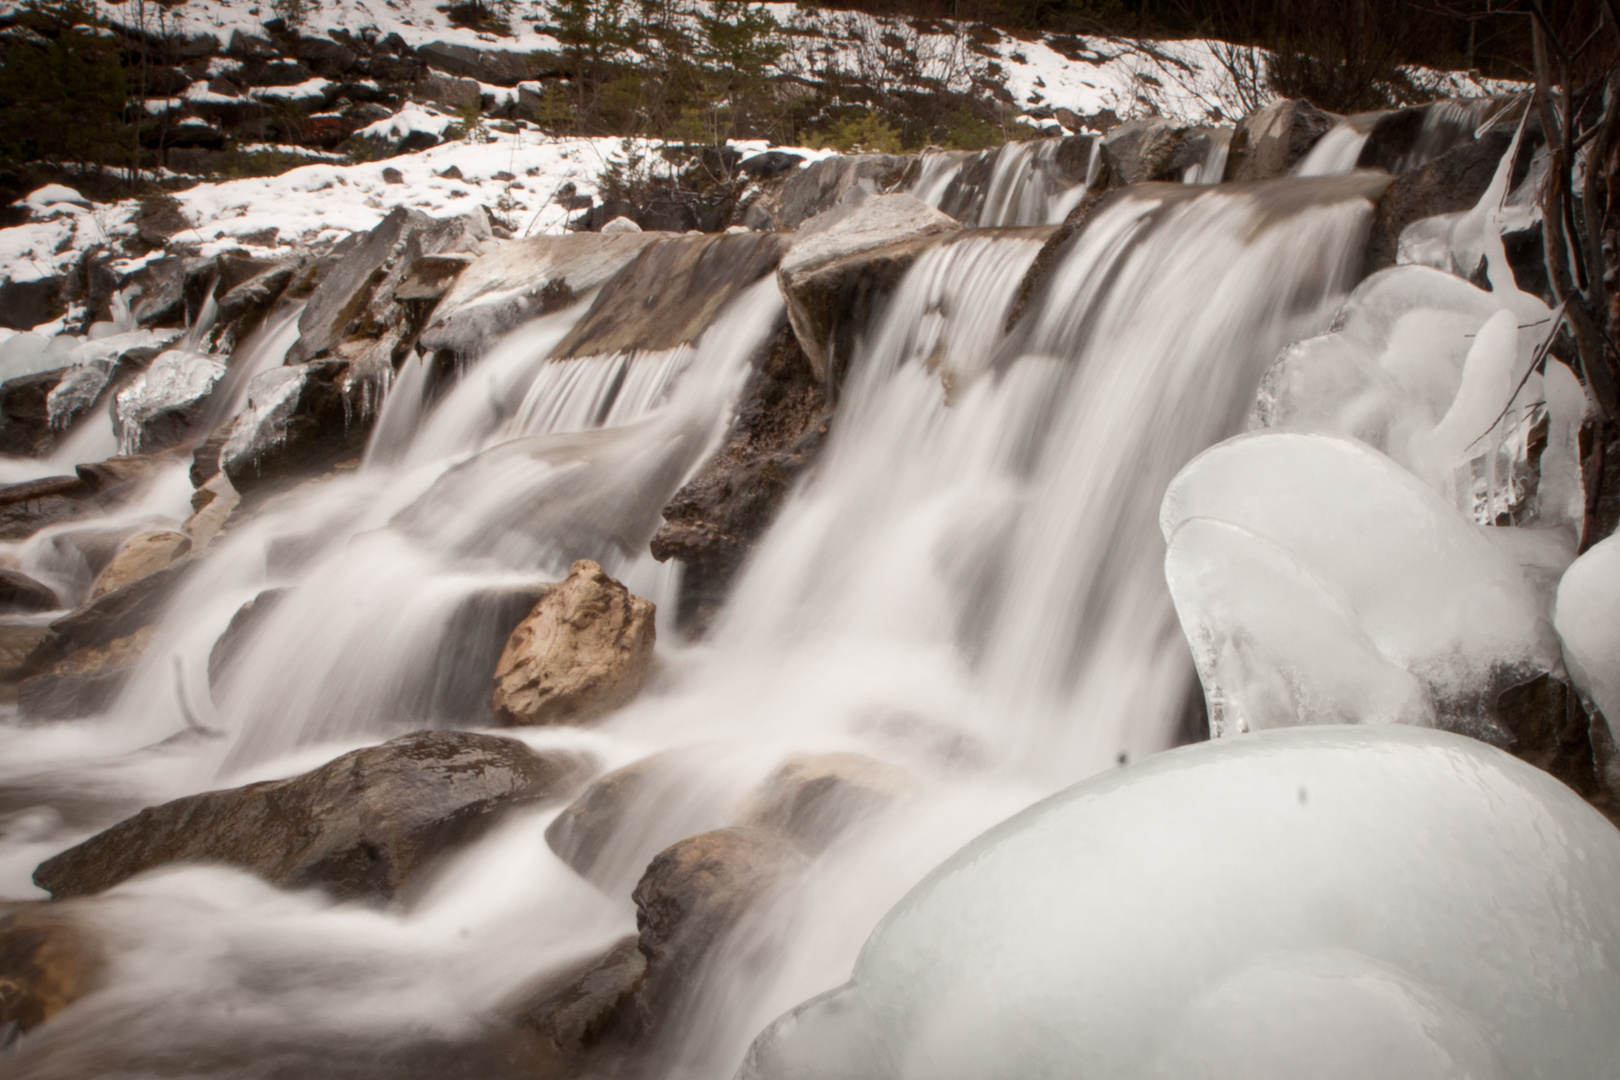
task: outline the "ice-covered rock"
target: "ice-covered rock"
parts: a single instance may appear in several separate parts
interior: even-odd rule
[[[154,360],[148,370],[138,375],[116,395],[113,417],[122,452],[128,454],[174,444],[193,434],[203,418],[207,401],[216,385],[225,374],[226,366],[219,357],[180,349],[165,351]]]
[[[52,366],[54,358],[47,355],[48,342],[46,338],[30,332],[15,333],[0,342],[0,381],[46,370]]]
[[[1562,644],[1564,661],[1576,686],[1602,711],[1612,730],[1620,720],[1620,533],[1593,546],[1570,565],[1559,582],[1554,620]]]
[[[746,1080],[990,1080],[1069,1075],[1292,1080],[1302,1076],[1577,1080],[1609,1073],[1620,1051],[1620,909],[1610,901],[1620,887],[1620,833],[1569,789],[1537,769],[1473,740],[1414,727],[1293,728],[1187,747],[1084,782],[990,830],[934,871],[887,915],[867,942],[849,982],[790,1011],[758,1037],[739,1075]]]
[[[1460,722],[1484,714],[1497,689],[1557,665],[1557,643],[1544,606],[1518,565],[1433,490],[1388,458],[1356,440],[1335,436],[1263,431],[1228,440],[1195,458],[1170,484],[1161,509],[1161,527],[1172,544],[1169,582],[1190,641],[1205,653],[1200,672],[1212,708],[1234,693],[1244,702],[1250,694],[1217,681],[1260,663],[1260,670],[1333,673],[1293,692],[1295,706],[1315,695],[1350,708],[1364,694],[1361,719],[1413,719],[1415,706],[1387,677],[1387,669],[1362,661],[1359,635],[1344,636],[1345,626],[1358,627],[1377,652],[1422,681],[1438,714]],[[1214,538],[1204,526],[1185,540],[1176,535],[1198,518],[1233,524],[1282,550],[1276,554],[1247,541]],[[1335,705],[1303,715],[1301,720],[1341,718]],[[1265,724],[1280,722],[1272,701]],[[1329,612],[1334,631],[1315,623]],[[1247,652],[1276,649],[1259,661]],[[1340,655],[1305,657],[1316,648]],[[1218,649],[1238,650],[1217,663]],[[1366,683],[1346,682],[1355,670]]]

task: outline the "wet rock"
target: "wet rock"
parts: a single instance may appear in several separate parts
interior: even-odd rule
[[[27,622],[0,622],[0,682],[11,682],[21,677],[27,670],[27,661],[39,644],[49,633],[48,627],[42,624]]]
[[[744,174],[760,178],[768,178],[786,173],[801,166],[805,159],[799,155],[782,151],[772,150],[745,158],[737,166],[738,170]]]
[[[0,569],[0,612],[8,613],[50,611],[62,606],[55,592],[50,588],[21,572],[9,569]]]
[[[1303,100],[1283,98],[1263,107],[1243,118],[1238,124],[1230,145],[1225,180],[1244,181],[1270,179],[1288,174],[1335,123],[1335,118]]]
[[[758,358],[738,402],[736,416],[720,447],[662,509],[664,521],[652,538],[649,550],[658,560],[679,559],[684,564],[678,622],[690,632],[701,632],[725,598],[734,575],[778,511],[795,481],[817,458],[830,426],[828,397],[790,327],[782,327]]]
[[[270,369],[257,375],[248,386],[248,402],[235,419],[219,452],[219,465],[237,492],[247,495],[271,482],[312,473],[362,453],[370,430],[369,387],[363,378],[355,378],[349,361],[330,359]]]
[[[55,440],[55,433],[50,422],[49,396],[67,373],[66,369],[59,368],[7,379],[0,387],[0,453],[17,456],[34,456],[48,453]]]
[[[787,244],[783,237],[766,234],[737,234],[716,236],[663,238],[643,247],[635,259],[603,286],[594,304],[552,354],[559,359],[635,349],[650,350],[669,349],[690,342],[703,333],[726,304],[775,268]]]
[[[213,277],[214,260],[187,256],[174,256],[152,260],[120,281],[119,288],[138,294],[131,305],[131,312],[139,326],[183,327],[188,324],[202,303],[204,294]]]
[[[1426,164],[1396,178],[1379,198],[1369,241],[1366,272],[1370,273],[1395,264],[1401,231],[1419,219],[1471,209],[1489,186],[1502,156],[1511,142],[1511,133],[1493,129],[1477,140],[1463,143]]]
[[[32,721],[48,721],[76,719],[99,714],[111,706],[132,675],[151,643],[156,630],[148,626],[126,636],[76,649],[45,671],[22,679],[18,686],[18,709],[23,718]],[[38,664],[43,648],[38,646],[27,662],[31,669]]]
[[[1102,139],[1101,146],[1108,187],[1116,187],[1152,180],[1180,180],[1178,158],[1191,133],[1191,129],[1160,117],[1148,117],[1121,125]]]
[[[535,77],[536,71],[529,55],[505,50],[480,49],[458,44],[436,41],[418,47],[416,51],[420,58],[443,71],[483,83],[511,87]]]
[[[1505,690],[1496,699],[1494,717],[1511,733],[1512,742],[1509,748],[1515,755],[1553,775],[1587,798],[1592,799],[1601,787],[1592,737],[1594,720],[1584,709],[1577,693],[1565,681],[1544,673],[1535,678]]]
[[[683,990],[692,985],[703,964],[748,909],[801,866],[804,861],[792,844],[768,829],[734,827],[712,831],[680,841],[654,857],[634,891],[640,951],[646,959],[645,979],[637,994],[638,1009],[647,1025],[654,1028]]]
[[[608,854],[609,846],[625,821],[636,810],[671,803],[680,796],[681,790],[699,779],[688,769],[682,767],[682,756],[668,751],[646,757],[597,778],[547,827],[546,840],[551,850],[581,876],[606,888],[618,883],[623,867]],[[645,853],[630,873],[631,883],[645,866]],[[615,865],[605,865],[605,857]]]
[[[76,467],[76,476],[50,477],[0,488],[0,540],[22,540],[45,526],[104,514],[109,509],[120,504],[137,491],[142,482],[168,460],[162,455],[135,455]]]
[[[553,587],[511,634],[497,664],[491,708],[501,722],[509,724],[575,723],[589,721],[625,704],[638,693],[650,665],[655,643],[654,604],[632,595],[590,559],[575,561],[566,580]]]
[[[239,867],[285,888],[321,887],[339,898],[392,899],[449,852],[475,840],[509,810],[567,796],[589,766],[579,756],[558,752],[540,754],[513,740],[465,732],[423,731],[346,754],[313,771],[292,778],[192,796],[147,809],[39,865],[34,881],[58,898],[100,892],[143,871],[179,862],[214,862]]]
[[[263,590],[255,598],[244,603],[233,616],[226,629],[216,641],[210,652],[207,670],[211,690],[217,688],[246,643],[291,590],[287,586]]]
[[[140,238],[152,247],[163,247],[175,236],[191,230],[194,224],[183,210],[178,200],[169,195],[156,195],[143,200],[138,211],[130,221]]]
[[[28,1033],[94,988],[103,964],[102,945],[93,932],[66,910],[43,904],[27,904],[0,918],[0,1048],[4,1048],[18,1032]]]
[[[0,326],[16,330],[30,330],[34,327],[52,321],[61,313],[60,295],[63,279],[54,275],[27,281],[0,280]]]
[[[50,623],[52,634],[37,650],[33,659],[42,670],[81,650],[104,645],[129,636],[155,623],[161,616],[169,598],[196,565],[195,556],[186,556],[92,600],[73,612]]]
[[[819,852],[852,825],[880,811],[905,794],[911,786],[908,775],[899,768],[861,754],[831,753],[793,759],[784,764],[765,781],[744,817],[744,824],[777,830],[811,853]]]
[[[176,349],[164,352],[114,396],[113,429],[125,451],[153,451],[176,446],[202,434],[206,429],[209,402],[214,390],[227,373],[224,358],[208,354]]]
[[[864,155],[840,155],[821,159],[790,175],[777,191],[754,204],[745,223],[752,228],[794,230],[811,218],[839,206],[859,201],[871,195],[890,191],[901,182],[914,157],[868,153]]]
[[[170,530],[151,530],[131,536],[123,543],[107,565],[98,573],[92,584],[88,597],[92,601],[168,567],[191,550],[191,540],[184,534]]]
[[[464,363],[480,358],[492,343],[523,322],[574,303],[574,298],[598,288],[632,261],[656,236],[644,234],[608,238],[596,233],[575,233],[502,242],[492,251],[475,259],[458,277],[435,309],[432,321],[418,340],[423,352],[446,350]]]
[[[219,316],[221,322],[238,324],[238,340],[265,314],[291,283],[297,273],[306,264],[304,259],[291,259],[271,264],[257,273],[227,288],[222,281],[218,302]]]
[[[864,330],[875,301],[893,288],[921,251],[961,228],[960,223],[911,196],[900,194],[869,198],[855,205],[839,208],[807,223],[779,266],[778,275],[792,327],[818,379],[829,388],[838,382],[853,352],[855,335]]]
[[[637,1026],[635,1000],[644,983],[647,963],[635,937],[630,937],[617,944],[584,971],[564,980],[561,988],[547,988],[517,1010],[516,1024],[540,1035],[552,1051],[571,1056],[594,1050],[616,1036],[634,1038]]]

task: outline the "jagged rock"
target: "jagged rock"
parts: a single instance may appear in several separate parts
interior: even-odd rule
[[[830,753],[797,758],[786,762],[765,781],[744,816],[744,824],[777,830],[811,853],[820,852],[848,827],[886,807],[907,792],[912,784],[904,770],[864,755],[851,753]]]
[[[220,321],[229,324],[255,324],[288,287],[295,275],[306,263],[302,258],[295,258],[271,264],[255,275],[227,288],[222,284],[218,304]],[[243,336],[239,329],[238,337]]]
[[[191,540],[182,533],[169,530],[154,530],[135,534],[127,539],[93,581],[88,598],[91,602],[109,593],[166,568],[190,551]]]
[[[147,452],[175,446],[201,434],[207,421],[209,401],[215,388],[227,372],[224,357],[177,349],[160,354],[146,370],[136,375],[114,396],[113,429],[125,450]]]
[[[446,72],[488,84],[510,87],[535,77],[536,72],[528,55],[509,51],[479,49],[463,45],[436,41],[420,46],[416,51],[418,56],[434,66]]]
[[[16,570],[0,569],[0,612],[33,612],[54,610],[62,606],[55,592],[47,586]]]
[[[210,651],[207,670],[211,690],[217,688],[245,643],[290,591],[289,587],[278,587],[264,590],[240,607]]]
[[[1225,180],[1244,181],[1269,179],[1285,175],[1306,156],[1316,143],[1335,124],[1335,118],[1303,100],[1283,98],[1261,108],[1243,118],[1238,124],[1230,145]]]
[[[149,625],[123,637],[77,649],[45,671],[22,679],[18,687],[18,708],[23,718],[34,721],[75,719],[99,714],[110,707],[133,673],[152,641],[155,631]],[[43,650],[37,647],[26,663],[32,669]]]
[[[119,289],[139,291],[131,307],[131,312],[139,326],[184,327],[201,307],[205,291],[213,280],[214,260],[200,257],[175,256],[151,260],[140,269],[126,276],[119,284]]]
[[[747,909],[801,867],[803,860],[792,844],[770,830],[735,826],[684,839],[654,857],[634,891],[640,950],[646,959],[644,980],[637,993],[639,1012],[654,1028],[683,990],[691,986],[703,963]]]
[[[1108,186],[1115,187],[1151,180],[1180,180],[1178,160],[1185,144],[1191,136],[1191,129],[1159,117],[1147,117],[1121,125],[1102,139],[1101,145]]]
[[[225,53],[234,58],[248,60],[259,60],[271,58],[279,54],[276,44],[264,37],[244,32],[239,29],[233,31]]]
[[[577,296],[591,292],[621,270],[657,237],[645,234],[607,238],[597,233],[574,233],[501,242],[492,252],[478,257],[458,276],[435,309],[433,319],[418,341],[423,353],[446,349],[464,363],[477,359],[496,340],[521,323],[571,304]]]
[[[614,217],[601,226],[600,233],[605,236],[614,236],[640,233],[644,231],[632,218],[623,215]]]
[[[787,245],[783,237],[766,234],[737,234],[663,238],[643,247],[634,260],[606,283],[591,307],[552,354],[559,359],[633,349],[652,350],[673,348],[698,338],[727,303],[774,269]]]
[[[828,397],[790,327],[781,328],[758,358],[738,402],[736,416],[720,447],[662,509],[664,521],[652,538],[649,550],[658,560],[679,559],[684,564],[678,621],[692,632],[701,632],[724,599],[733,576],[777,512],[796,479],[816,460],[830,427]]]
[[[143,871],[178,862],[214,862],[239,867],[285,888],[321,887],[339,898],[393,899],[443,855],[477,838],[509,810],[567,796],[589,767],[583,758],[564,752],[539,753],[514,740],[466,732],[423,731],[348,753],[317,769],[294,777],[192,796],[147,809],[39,865],[33,879],[57,898],[98,893]]]
[[[353,378],[349,361],[331,359],[273,368],[257,375],[248,386],[247,403],[236,417],[219,452],[219,465],[236,490],[246,495],[269,482],[308,474],[362,453],[370,430],[365,381]]]
[[[746,223],[752,228],[794,230],[811,218],[845,204],[890,190],[901,181],[914,157],[868,153],[864,155],[841,155],[824,158],[790,175],[777,192],[752,205]]]
[[[50,624],[51,634],[36,650],[31,662],[40,671],[86,649],[99,647],[133,635],[157,622],[169,597],[196,565],[196,556],[186,556],[91,601]]]
[[[1515,755],[1553,775],[1590,800],[1601,788],[1592,737],[1594,723],[1604,723],[1588,715],[1575,691],[1564,681],[1544,673],[1531,680],[1509,688],[1497,696],[1494,712],[1496,719],[1510,732],[1513,741],[1509,748]]]
[[[318,76],[329,78],[337,78],[354,69],[359,59],[356,53],[339,42],[330,38],[305,35],[300,35],[294,46],[294,54]]]
[[[632,595],[590,559],[576,560],[565,580],[552,588],[512,633],[497,663],[491,709],[506,724],[576,723],[591,720],[628,702],[641,690],[655,645],[654,604]]]
[[[56,368],[6,380],[0,387],[0,453],[17,456],[34,456],[48,453],[56,436],[50,423],[49,396],[67,373],[66,369]]]
[[[29,1032],[95,987],[103,962],[101,941],[83,922],[58,906],[38,903],[25,905],[0,918],[0,1044],[9,1043],[11,1031]]]
[[[1471,209],[1489,186],[1502,156],[1511,142],[1511,133],[1494,129],[1475,141],[1465,142],[1422,166],[1397,177],[1379,198],[1369,240],[1366,274],[1395,264],[1401,231],[1419,219]]]
[[[837,209],[806,223],[778,267],[778,279],[787,303],[790,322],[817,378],[828,388],[841,381],[842,371],[853,353],[854,336],[865,328],[875,300],[892,289],[922,250],[962,227],[959,222],[907,194],[871,197],[853,205]]]
[[[64,279],[58,276],[48,276],[27,281],[0,280],[0,326],[16,330],[29,330],[38,325],[50,322],[61,313],[60,295]]]

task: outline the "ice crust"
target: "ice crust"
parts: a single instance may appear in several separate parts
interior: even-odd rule
[[[117,394],[115,401],[115,425],[119,434],[121,453],[133,453],[140,450],[145,425],[165,413],[197,408],[211,393],[225,372],[225,365],[219,357],[174,348],[159,355],[148,368]]]
[[[1562,643],[1565,663],[1573,682],[1603,714],[1613,732],[1620,719],[1620,534],[1616,534],[1593,546],[1571,564],[1558,585],[1554,622]]]
[[[1169,583],[1211,707],[1212,730],[1223,733],[1295,722],[1359,720],[1420,722],[1432,710],[1451,715],[1471,714],[1481,691],[1557,667],[1558,645],[1544,605],[1517,562],[1415,476],[1363,443],[1342,436],[1260,431],[1228,440],[1192,460],[1168,487],[1161,510],[1161,527],[1171,546],[1166,565]],[[1396,689],[1402,681],[1366,653],[1369,643],[1387,661],[1417,677],[1426,692],[1427,707]],[[1228,523],[1248,535],[1220,534],[1200,524],[1185,538],[1178,534],[1201,518]],[[1278,682],[1294,689],[1279,697]]]
[[[739,1080],[987,1080],[1077,1076],[1284,1080],[1368,1077],[1577,1080],[1609,1074],[1620,1050],[1620,905],[1620,833],[1574,793],[1542,772],[1474,740],[1422,728],[1333,726],[1272,731],[1184,748],[1079,784],[1001,824],[948,859],[888,914],[865,944],[850,982],[793,1010],[765,1030],[750,1051]]]

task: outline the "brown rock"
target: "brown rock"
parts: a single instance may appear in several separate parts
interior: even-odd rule
[[[777,830],[811,853],[819,852],[848,827],[886,807],[911,787],[908,775],[899,768],[861,754],[833,753],[791,759],[767,778],[744,817],[745,824]]]
[[[31,720],[74,719],[97,714],[109,707],[134,671],[154,636],[154,628],[149,626],[104,644],[88,646],[74,651],[45,671],[23,679],[18,686],[18,704],[22,717]]]
[[[1230,147],[1225,179],[1235,181],[1270,179],[1288,174],[1335,122],[1335,118],[1305,101],[1285,98],[1275,101],[1244,118],[1238,124]]]
[[[53,610],[62,606],[55,592],[50,588],[19,571],[8,569],[0,569],[0,612],[32,612]]]
[[[497,664],[491,709],[504,724],[530,724],[586,722],[632,700],[643,683],[655,644],[654,604],[633,596],[592,560],[580,559],[571,566],[569,577],[549,591],[512,633]]]
[[[1120,125],[1102,139],[1101,144],[1107,187],[1118,187],[1145,181],[1180,179],[1178,163],[1184,146],[1191,137],[1192,129],[1159,117],[1147,117]]]
[[[48,627],[36,624],[16,623],[12,624],[0,624],[0,681],[9,681],[23,673],[29,656],[49,632]]]
[[[92,989],[102,961],[100,945],[89,931],[60,908],[33,903],[0,919],[0,1039],[12,1024],[23,1033],[32,1030]]]
[[[1495,717],[1512,735],[1511,753],[1553,775],[1584,796],[1591,798],[1598,792],[1600,785],[1592,737],[1594,720],[1584,709],[1577,693],[1564,681],[1543,673],[1535,678],[1502,691],[1495,700]]]
[[[483,834],[507,810],[566,796],[583,777],[588,763],[573,754],[534,752],[515,740],[465,732],[423,731],[346,754],[313,771],[292,778],[192,796],[147,809],[39,865],[34,881],[58,898],[100,892],[143,871],[178,862],[212,862],[241,867],[285,888],[321,887],[340,898],[391,899],[443,855]]]
[[[88,596],[91,601],[168,567],[190,550],[192,541],[182,533],[169,530],[156,530],[137,534],[126,540],[108,564],[95,578]]]
[[[1366,271],[1370,273],[1395,264],[1400,234],[1409,225],[1423,218],[1471,209],[1485,192],[1512,137],[1509,132],[1494,129],[1477,140],[1464,143],[1418,168],[1398,176],[1379,199],[1369,242]],[[1475,267],[1459,268],[1465,277],[1474,272]]]
[[[20,376],[0,382],[0,453],[17,456],[33,456],[47,454],[54,444],[58,433],[51,427],[47,400],[49,395],[66,374],[66,369],[59,368]]]
[[[244,644],[291,589],[287,587],[265,589],[240,607],[210,651],[207,670],[211,690],[216,689]]]
[[[613,1035],[633,1038],[636,1033],[635,996],[643,985],[648,961],[638,947],[638,939],[632,936],[618,943],[583,972],[565,980],[563,987],[540,992],[537,1002],[519,1007],[516,1023],[539,1034],[557,1052],[574,1055],[597,1048]]]

